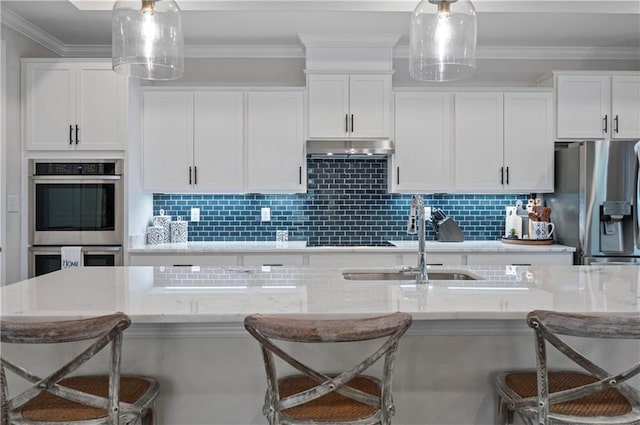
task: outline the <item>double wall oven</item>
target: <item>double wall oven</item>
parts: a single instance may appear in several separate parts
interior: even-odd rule
[[[43,160],[31,160],[29,164],[29,229],[30,237],[29,276],[32,277],[60,269],[62,256],[61,250],[62,246],[72,246],[81,248],[81,261],[84,266],[122,265],[123,220],[123,189],[122,160],[47,161]]]

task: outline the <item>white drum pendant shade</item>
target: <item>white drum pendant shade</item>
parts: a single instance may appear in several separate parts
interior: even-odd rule
[[[411,77],[418,80],[439,82],[457,80],[471,76],[476,70],[476,58],[475,54],[477,36],[476,13],[473,4],[466,0],[452,0],[452,2],[441,0],[422,0],[412,14],[410,28],[410,41],[409,70]]]
[[[184,69],[184,46],[180,13],[180,9],[174,0],[141,0],[136,1],[118,1],[114,4],[112,18],[112,60],[113,70],[119,73],[141,79],[152,80],[170,80],[182,78]]]

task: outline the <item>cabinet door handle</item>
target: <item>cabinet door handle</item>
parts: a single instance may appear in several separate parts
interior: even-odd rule
[[[192,185],[192,168],[193,167],[189,166],[189,185]]]
[[[303,167],[299,166],[299,184],[302,185],[302,168]]]
[[[72,139],[73,133],[73,126],[71,125],[69,125],[69,144],[72,145],[73,143],[73,137]]]
[[[77,145],[79,142],[79,127],[77,124],[75,127],[76,134],[76,138],[75,143]]]
[[[397,170],[397,183],[399,186],[400,182],[400,168],[398,165]]]
[[[199,184],[197,182],[197,166],[194,166],[194,183],[195,185]]]
[[[604,125],[603,132],[606,133],[608,132],[608,115],[605,115],[603,119],[604,123]]]
[[[509,185],[509,166],[507,166],[506,169],[506,184]]]
[[[351,114],[351,131],[353,134],[354,130],[354,116],[355,115]]]
[[[348,118],[348,114],[346,114],[345,117],[345,133],[348,133],[349,131],[349,125]]]
[[[619,118],[617,114],[614,119],[615,126],[614,127],[614,132],[617,133],[619,132],[619,121],[618,123]]]
[[[504,167],[501,167],[500,170],[500,175],[501,173],[500,179],[501,185],[504,185]]]

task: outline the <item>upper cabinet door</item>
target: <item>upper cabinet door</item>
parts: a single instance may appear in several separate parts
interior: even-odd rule
[[[192,191],[193,182],[195,178],[193,166],[193,113],[194,103],[193,92],[144,92],[143,97],[143,186],[146,191],[173,192],[179,192]]]
[[[378,137],[390,137],[391,107],[391,75],[355,75],[350,75],[349,122],[350,136],[355,138]]]
[[[302,92],[248,92],[247,119],[247,191],[265,193],[293,193],[306,191],[306,171],[304,154],[303,109],[304,96]]]
[[[30,150],[75,150],[75,127],[76,123],[75,114],[76,91],[75,78],[75,65],[64,63],[29,63],[25,66],[23,89],[25,102],[26,148]]]
[[[309,137],[348,137],[350,127],[349,105],[349,75],[319,74],[308,75],[309,105]]]
[[[554,158],[554,142],[552,136],[552,93],[504,93],[504,139],[505,190],[529,192],[553,192]]]
[[[455,190],[476,192],[483,191],[503,191],[503,93],[455,93]]]
[[[88,150],[110,150],[123,149],[124,141],[124,116],[125,82],[123,77],[112,70],[110,63],[89,63],[87,64],[79,64],[76,73],[77,82],[76,99],[76,119],[74,124],[78,126],[77,143],[77,149]]]
[[[243,191],[244,177],[244,138],[243,125],[244,121],[243,98],[243,92],[203,92],[195,92],[194,123],[194,179],[195,189],[200,192],[229,193],[239,193]]]
[[[640,139],[640,74],[633,76],[613,76],[611,82],[612,86],[612,138],[621,139]]]
[[[612,134],[610,123],[609,109],[610,101],[610,77],[601,75],[559,75],[556,80],[557,138],[590,139],[610,138]]]
[[[445,192],[452,189],[453,174],[451,164],[451,157],[453,142],[451,135],[452,93],[399,92],[395,94],[395,148],[394,163],[395,167],[392,173],[392,186],[396,192],[405,193],[438,192]]]
[[[24,98],[26,131],[25,138],[27,150],[124,150],[125,114],[125,78],[112,71],[110,62],[65,63],[61,62],[29,62],[24,65]]]

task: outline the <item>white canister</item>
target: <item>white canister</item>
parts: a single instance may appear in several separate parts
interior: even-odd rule
[[[165,235],[165,228],[161,226],[151,226],[147,228],[147,243],[151,245],[161,244],[164,243]]]
[[[153,216],[153,226],[160,226],[165,229],[164,236],[164,242],[167,243],[171,242],[171,231],[170,226],[171,222],[171,218],[169,215],[165,215],[165,211],[162,209],[160,209],[160,216]]]
[[[182,221],[182,217],[178,216],[177,221],[173,221],[170,223],[171,233],[170,238],[172,243],[184,243],[188,241],[188,221]]]

